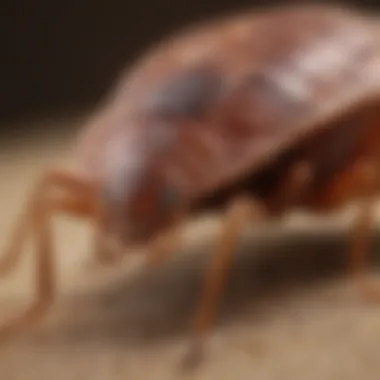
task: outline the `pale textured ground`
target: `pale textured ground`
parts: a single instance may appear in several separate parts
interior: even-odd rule
[[[45,320],[13,341],[0,346],[0,379],[74,380],[121,379],[178,379],[182,378],[207,379],[304,380],[355,379],[378,380],[380,376],[380,306],[367,304],[343,276],[343,264],[351,213],[349,211],[335,220],[326,220],[295,217],[281,228],[247,228],[246,240],[239,252],[219,319],[208,347],[208,355],[202,366],[195,373],[181,374],[179,364],[191,334],[191,318],[199,292],[201,276],[212,235],[218,230],[216,220],[192,225],[185,235],[186,247],[159,268],[151,271],[144,267],[144,256],[129,256],[121,267],[95,272],[89,271],[86,265],[89,255],[89,230],[85,223],[61,217],[56,223],[59,298],[53,310]],[[67,139],[41,139],[37,137],[26,145],[20,144],[13,150],[1,148],[0,175],[1,183],[0,216],[1,244],[5,244],[7,236],[31,186],[43,167],[68,163]],[[30,251],[16,273],[0,282],[1,320],[20,310],[33,295],[33,257]]]

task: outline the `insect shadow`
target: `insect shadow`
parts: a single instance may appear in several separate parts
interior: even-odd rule
[[[57,338],[62,344],[119,344],[124,346],[139,346],[159,344],[163,341],[190,335],[196,305],[200,294],[204,271],[209,255],[204,253],[212,251],[212,240],[207,245],[203,244],[184,255],[180,252],[176,252],[173,258],[153,269],[144,268],[136,274],[114,284],[101,293],[75,297],[69,300],[65,307],[86,309],[84,318],[66,323],[48,336]],[[224,295],[217,324],[218,328],[235,323],[248,314],[253,321],[264,316],[286,296],[291,296],[300,291],[312,290],[327,281],[345,274],[349,244],[349,231],[345,231],[326,234],[322,232],[281,232],[268,239],[247,238],[243,239],[235,258],[228,285]],[[380,243],[380,234],[373,233],[373,258],[377,258],[376,249]]]

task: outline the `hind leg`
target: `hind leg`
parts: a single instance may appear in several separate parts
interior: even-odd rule
[[[351,244],[348,263],[349,267],[349,272],[353,279],[357,284],[363,295],[370,300],[380,300],[380,282],[371,281],[368,266],[370,260],[371,246],[371,234],[374,221],[374,209],[375,201],[373,198],[364,200],[360,210],[352,232],[352,246]]]
[[[369,264],[371,253],[371,235],[375,220],[375,212],[376,194],[379,182],[379,176],[375,166],[368,165],[359,172],[364,188],[364,194],[359,212],[354,224],[351,235],[352,239],[348,260],[349,272],[351,276],[358,286],[363,295],[371,300],[380,300],[380,282],[371,281],[369,271]]]
[[[376,212],[375,208],[378,190],[380,182],[380,176],[376,166],[375,162],[364,161],[355,163],[338,177],[326,193],[329,207],[334,208],[335,205],[340,205],[352,196],[356,196],[360,195],[360,205],[358,214],[354,221],[350,235],[350,242],[348,254],[347,267],[349,278],[354,281],[362,295],[370,301],[380,301],[380,281],[376,281],[371,278],[369,271],[369,265],[371,254],[371,241]]]
[[[349,275],[358,286],[363,295],[371,299],[380,299],[380,283],[376,284],[370,280],[368,265],[371,253],[371,235],[375,220],[375,206],[380,177],[376,167],[373,163],[366,161],[354,163],[351,167],[337,177],[332,185],[322,197],[328,209],[342,205],[346,199],[360,195],[360,199],[361,203],[358,214],[354,222],[350,235],[351,240],[348,255],[348,269]]]

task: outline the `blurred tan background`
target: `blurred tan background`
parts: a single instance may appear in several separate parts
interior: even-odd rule
[[[281,223],[274,222],[264,227],[248,226],[235,260],[227,291],[202,366],[193,373],[182,374],[179,365],[191,337],[192,318],[199,296],[203,272],[218,231],[218,218],[210,218],[190,224],[184,235],[184,248],[155,270],[145,267],[143,252],[130,254],[119,267],[89,270],[91,230],[85,222],[58,216],[55,221],[58,292],[56,303],[45,319],[5,344],[0,343],[0,379],[40,380],[165,379],[278,380],[344,380],[357,379],[378,380],[380,376],[380,305],[365,302],[355,287],[345,276],[345,260],[349,242],[349,228],[356,210],[354,206],[331,218],[319,218],[309,215],[294,214]],[[101,1],[1,0],[0,5],[0,41],[2,56],[0,63],[0,255],[31,189],[44,169],[55,165],[68,168],[73,166],[72,144],[83,119],[110,88],[120,69],[154,41],[185,23],[248,5],[275,4],[281,1],[229,1],[211,0],[186,4],[169,0],[128,2],[120,0]],[[21,311],[34,299],[34,253],[28,248],[18,270],[9,277],[0,279],[0,324]],[[351,2],[376,10],[376,1]],[[374,258],[379,245],[379,238],[374,238]]]

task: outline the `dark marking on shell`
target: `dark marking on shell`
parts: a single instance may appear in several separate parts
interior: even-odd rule
[[[153,115],[165,118],[189,118],[202,116],[207,110],[217,99],[221,93],[223,82],[222,78],[216,71],[203,68],[193,68],[175,76],[168,82],[153,92],[148,100],[147,112]]]

